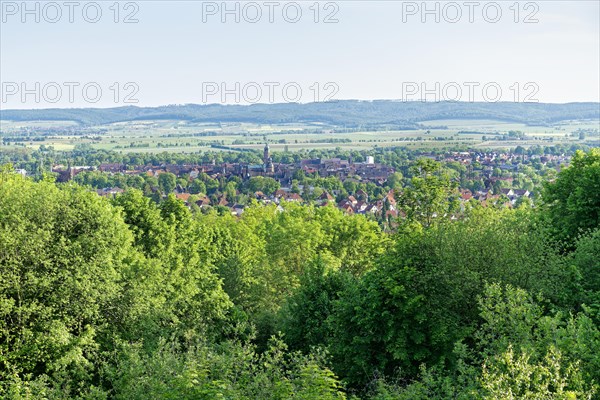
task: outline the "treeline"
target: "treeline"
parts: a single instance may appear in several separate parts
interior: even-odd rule
[[[141,120],[181,120],[195,122],[246,122],[266,124],[299,123],[323,123],[352,128],[364,125],[374,130],[378,125],[387,126],[418,127],[418,122],[445,119],[489,119],[521,122],[529,124],[545,124],[565,120],[596,119],[600,118],[598,103],[572,103],[564,104],[500,102],[496,103],[476,102],[435,102],[379,100],[373,101],[342,100],[302,104],[294,103],[239,105],[221,105],[217,104],[201,105],[192,104],[155,107],[137,107],[133,106],[101,109],[54,109],[32,110],[0,110],[0,119],[19,121],[57,120],[64,121],[75,121],[85,125],[92,125]]]
[[[35,182],[3,169],[0,176],[0,396],[6,398],[146,399],[151,398],[202,399],[449,399],[596,399],[600,374],[600,149],[574,155],[571,166],[546,185],[540,207],[499,210],[472,206],[459,221],[430,217],[447,207],[448,182],[429,172],[427,162],[405,189],[401,206],[406,212],[395,235],[383,234],[377,224],[359,215],[347,216],[334,208],[293,205],[248,207],[240,219],[215,213],[194,214],[171,195],[157,205],[134,188],[109,201],[73,183],[58,185],[48,179]]]

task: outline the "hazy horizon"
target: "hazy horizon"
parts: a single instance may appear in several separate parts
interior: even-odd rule
[[[71,10],[62,3],[1,1],[0,109],[77,108],[108,108],[131,105],[150,107],[172,104],[233,104],[305,102],[346,99],[435,100],[534,102],[562,104],[576,102],[600,102],[600,3],[595,1],[475,2],[472,9],[464,2],[387,2],[383,1],[293,2],[228,2],[224,8],[221,2],[151,1],[106,3],[80,2]]]
[[[36,108],[2,108],[0,111],[39,111],[56,109],[59,110],[75,110],[90,109],[101,110],[127,107],[140,108],[154,108],[171,107],[194,106],[239,106],[243,107],[258,106],[275,106],[287,104],[291,104],[304,105],[322,103],[324,102],[291,103],[284,102],[278,103],[265,103],[243,104],[211,103],[206,104],[194,103],[170,104],[165,104],[153,106],[145,106],[132,104],[101,107],[93,107],[89,106],[79,107],[58,107]],[[374,99],[370,100],[358,99],[336,99],[328,101],[331,103],[336,102],[369,102],[373,103],[378,102],[420,103],[428,104],[443,103],[481,104],[488,104],[487,102],[449,101],[441,101],[437,102],[429,101],[404,101],[397,99]],[[600,102],[592,101],[574,101],[572,102],[559,103],[549,102],[538,102],[529,104],[552,105],[585,104],[598,104],[600,107]],[[495,104],[499,104],[514,103],[509,101],[499,101]]]

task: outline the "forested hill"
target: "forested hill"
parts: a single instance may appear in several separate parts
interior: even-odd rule
[[[168,119],[187,120],[197,122],[244,122],[269,123],[319,122],[337,125],[374,125],[387,124],[412,126],[421,121],[456,118],[475,119],[493,119],[535,124],[544,124],[573,119],[600,119],[600,103],[570,103],[564,104],[503,102],[495,103],[445,102],[431,103],[382,100],[374,101],[345,100],[338,101],[302,104],[295,103],[240,105],[221,105],[217,104],[201,105],[192,104],[155,107],[137,107],[133,106],[110,108],[49,109],[29,110],[8,110],[0,111],[0,119],[20,121],[37,120],[64,120],[75,121],[85,125],[149,119]]]

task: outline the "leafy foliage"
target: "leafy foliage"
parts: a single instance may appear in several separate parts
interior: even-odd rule
[[[67,379],[66,393],[77,392],[78,382],[89,381],[94,375],[93,363],[97,359],[101,338],[117,320],[121,310],[122,289],[121,285],[127,260],[132,254],[132,236],[119,214],[107,201],[78,187],[68,186],[60,189],[48,182],[35,183],[23,179],[13,178],[0,184],[0,336],[0,374],[14,378],[35,375],[61,376]]]
[[[570,167],[560,172],[554,182],[547,183],[544,193],[544,199],[546,203],[546,213],[552,225],[555,236],[558,240],[565,241],[567,245],[572,245],[581,234],[597,228],[600,224],[600,149],[592,149],[589,153],[577,152],[572,159]]]
[[[416,221],[427,227],[431,225],[436,217],[441,218],[447,213],[452,211],[450,199],[454,186],[451,182],[449,177],[441,168],[441,164],[426,158],[418,160],[416,164],[412,167],[413,171],[413,177],[410,182],[410,186],[406,187],[401,195],[398,203],[401,211],[405,211],[408,221]]]
[[[49,175],[36,182],[19,176],[6,166],[0,172],[0,398],[141,399],[145,398],[318,399],[370,398],[375,399],[590,399],[597,395],[600,381],[600,240],[596,188],[600,172],[595,151],[580,155],[547,186],[544,207],[468,207],[458,221],[433,217],[452,210],[452,173],[429,161],[420,162],[420,171],[413,171],[402,203],[409,217],[395,234],[384,233],[376,222],[359,215],[349,216],[334,207],[283,203],[279,206],[251,204],[240,218],[213,210],[196,214],[171,194],[154,203],[141,190],[131,189],[109,201],[76,184],[55,184]]]
[[[149,355],[134,346],[125,346],[116,366],[110,373],[114,377],[116,389],[115,398],[120,399],[170,398],[175,399],[212,399],[216,398],[237,399],[309,399],[342,400],[346,398],[340,390],[340,385],[332,371],[319,365],[322,361],[312,356],[288,353],[285,344],[279,339],[273,338],[265,352],[258,355],[252,345],[233,342],[229,342],[216,346],[201,344],[183,352],[175,346],[162,343],[157,351]]]

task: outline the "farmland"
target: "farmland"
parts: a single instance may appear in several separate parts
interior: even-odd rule
[[[241,122],[215,123],[205,123],[176,120],[138,120],[95,125],[81,125],[74,121],[0,121],[0,135],[3,149],[23,147],[36,148],[42,146],[52,146],[57,150],[72,150],[75,146],[85,144],[92,148],[112,150],[119,152],[170,152],[189,153],[213,149],[242,151],[260,149],[266,138],[271,144],[274,151],[295,151],[303,149],[369,149],[377,147],[405,146],[409,148],[428,148],[464,146],[476,148],[506,148],[520,146],[526,147],[534,144],[597,143],[599,139],[600,120],[576,120],[534,125],[496,120],[470,119],[449,119],[444,120],[420,121],[414,129],[388,129],[384,127],[349,127],[319,123],[262,124]],[[520,137],[510,136],[510,132],[522,133]]]

